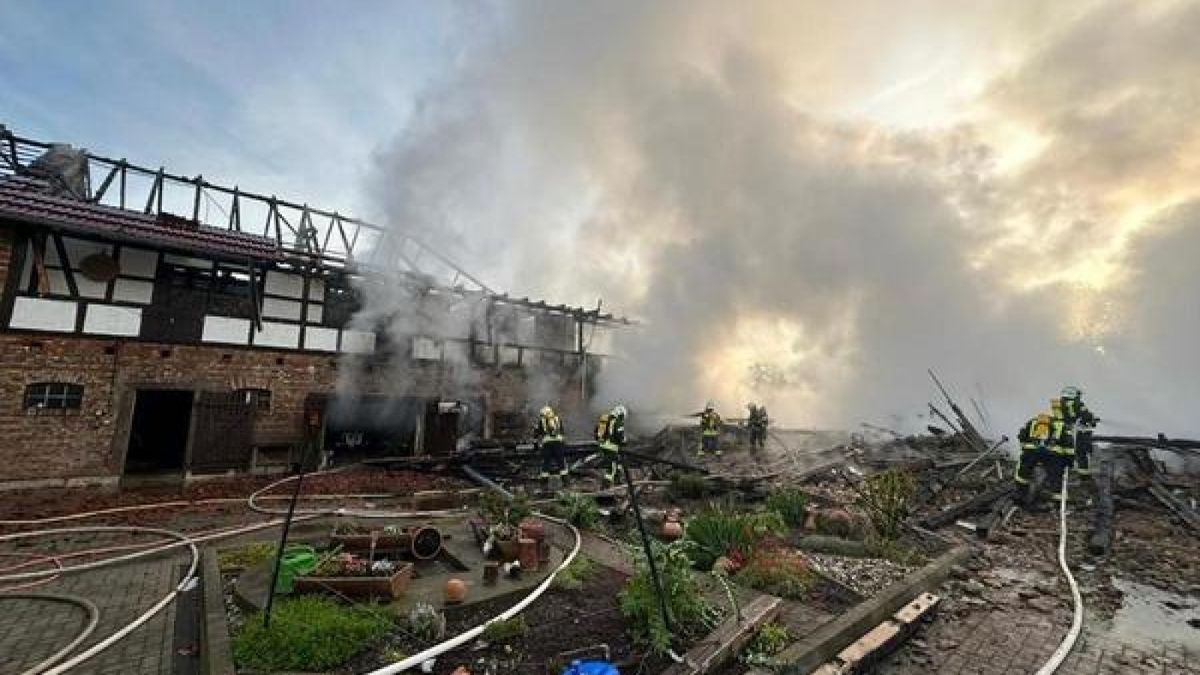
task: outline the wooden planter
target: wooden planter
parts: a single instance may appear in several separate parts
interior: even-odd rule
[[[400,552],[418,559],[433,559],[441,550],[442,535],[434,527],[422,526],[394,534],[377,534],[375,545],[375,552]],[[334,531],[330,536],[331,547],[341,546],[343,551],[355,553],[364,553],[371,550],[372,534],[340,534]],[[425,546],[415,545],[413,540],[431,536],[432,541],[425,541]]]
[[[385,597],[395,599],[402,597],[412,577],[413,565],[406,562],[400,564],[390,576],[332,577],[299,576],[294,579],[294,588],[296,593],[337,593],[350,597]]]

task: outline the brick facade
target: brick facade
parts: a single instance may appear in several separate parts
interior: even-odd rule
[[[293,445],[303,440],[303,407],[310,394],[333,396],[340,383],[362,393],[482,401],[485,416],[495,412],[518,412],[549,399],[556,400],[576,428],[586,428],[578,378],[558,371],[547,379],[539,368],[449,366],[445,363],[387,362],[376,356],[336,355],[249,347],[158,343],[126,338],[119,339],[17,331],[0,332],[0,486],[47,480],[87,479],[113,483],[122,473],[137,390],[160,388],[226,392],[246,388],[271,390],[271,409],[259,412],[254,423],[254,445]],[[40,382],[67,382],[84,386],[82,409],[64,414],[32,414],[24,408],[25,386]],[[12,231],[0,226],[0,288],[4,288],[11,255]]]

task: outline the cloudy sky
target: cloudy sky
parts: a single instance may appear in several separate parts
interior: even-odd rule
[[[495,287],[584,305],[597,302],[645,322],[620,342],[626,360],[609,368],[603,395],[649,411],[686,412],[713,398],[732,414],[749,398],[768,402],[777,417],[805,425],[914,424],[932,394],[924,370],[934,366],[964,399],[981,398],[998,430],[1009,432],[1064,384],[1081,385],[1114,432],[1199,433],[1200,353],[1196,348],[1200,270],[1200,2],[997,1],[968,2],[754,2],[577,3],[38,3],[9,0],[0,7],[0,121],[27,134],[79,142],[100,152],[225,180],[421,230]]]

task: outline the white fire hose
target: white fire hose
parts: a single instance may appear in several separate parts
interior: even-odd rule
[[[1083,602],[1077,583],[1072,574],[1066,560],[1067,529],[1066,512],[1067,508],[1069,468],[1065,468],[1063,472],[1060,503],[1060,536],[1058,554],[1059,564],[1070,588],[1074,605],[1074,611],[1072,623],[1069,631],[1048,661],[1037,671],[1037,675],[1051,675],[1056,672],[1072,649],[1081,632],[1083,617]]]

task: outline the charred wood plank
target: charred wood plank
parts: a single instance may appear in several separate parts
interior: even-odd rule
[[[924,527],[930,529],[936,529],[955,521],[960,517],[987,507],[997,500],[1010,495],[1014,490],[1015,485],[1011,483],[1004,483],[995,486],[969,499],[952,506],[940,512],[927,517],[919,523]]]

